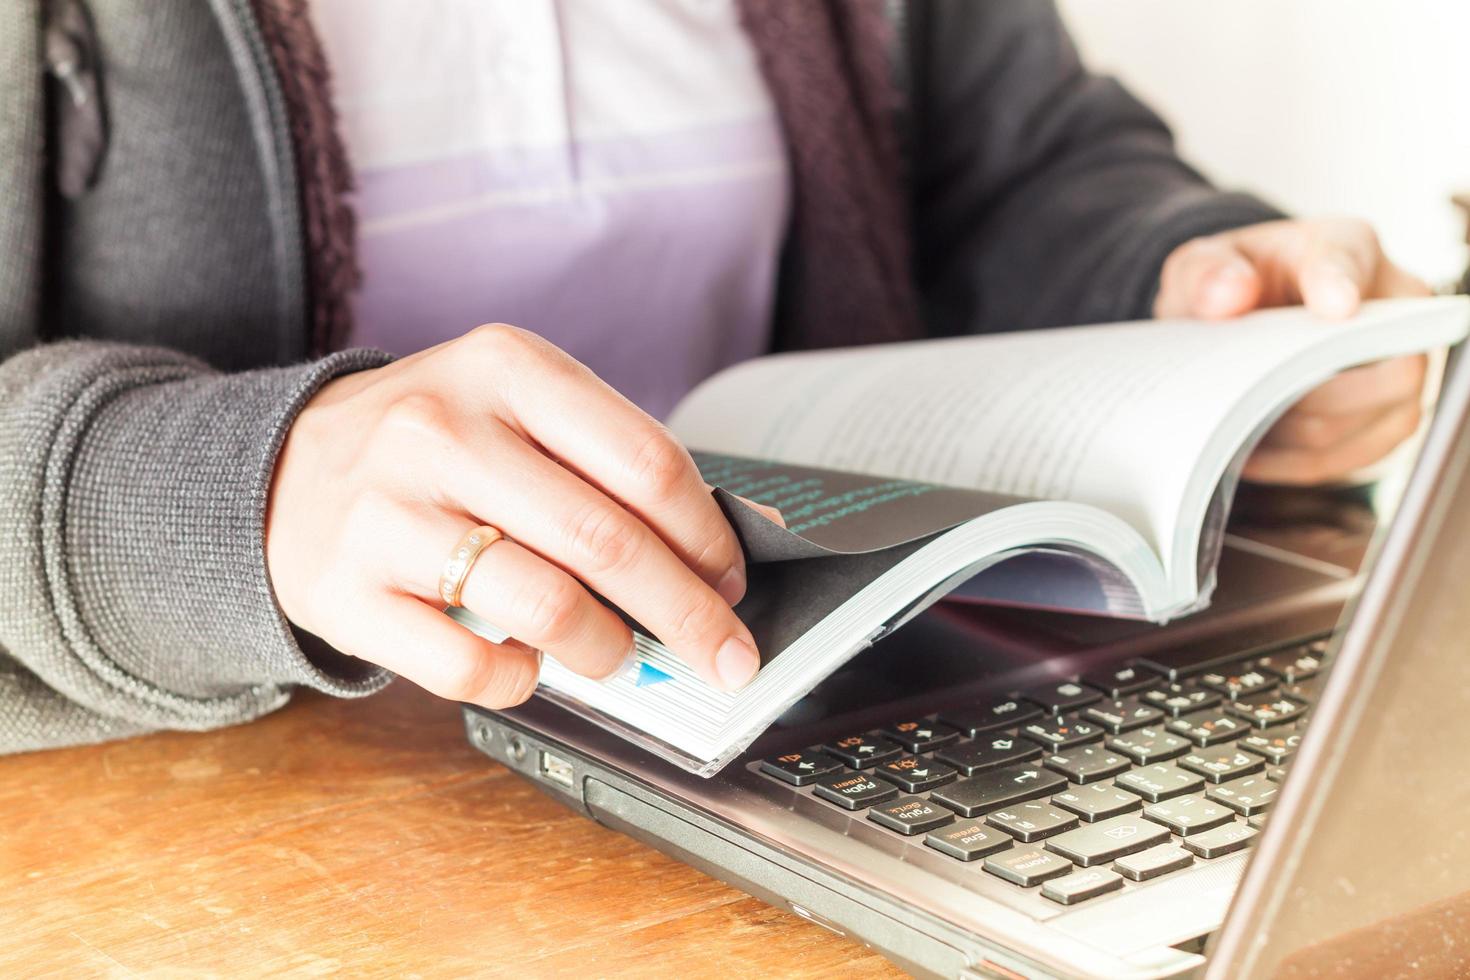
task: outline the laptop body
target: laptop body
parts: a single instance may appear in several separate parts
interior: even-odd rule
[[[1271,975],[1328,955],[1342,932],[1372,949],[1374,925],[1423,919],[1419,941],[1430,944],[1470,891],[1470,840],[1460,828],[1462,752],[1470,748],[1470,695],[1464,662],[1445,664],[1468,635],[1464,599],[1431,562],[1457,570],[1470,543],[1470,497],[1462,492],[1470,375],[1460,366],[1453,374],[1400,513],[1364,588],[1348,560],[1322,561],[1249,538],[1231,538],[1222,558],[1219,592],[1210,611],[1164,627],[1009,610],[937,607],[862,655],[800,702],[739,759],[714,778],[693,777],[539,698],[508,713],[464,709],[470,741],[567,805],[784,909],[871,946],[916,975],[950,977],[1142,977]],[[1416,668],[1414,685],[1392,668],[1406,661]],[[1426,704],[1443,727],[1426,736]]]

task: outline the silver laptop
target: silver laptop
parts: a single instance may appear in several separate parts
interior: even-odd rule
[[[1346,965],[1353,976],[1470,976],[1470,391],[1470,371],[1463,362],[1451,370],[1434,424],[1396,517],[1358,577],[1352,506],[1327,519],[1286,506],[1273,534],[1231,537],[1212,610],[1165,627],[995,609],[939,606],[859,657],[794,707],[738,761],[710,780],[687,774],[539,699],[506,713],[464,710],[471,742],[571,807],[772,903],[878,950],[915,975],[971,978],[1320,976]]]

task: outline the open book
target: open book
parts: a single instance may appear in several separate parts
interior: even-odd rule
[[[1155,321],[931,340],[903,344],[773,355],[737,365],[703,383],[676,408],[670,427],[687,444],[741,538],[748,557],[750,590],[736,609],[762,650],[763,667],[750,685],[735,693],[716,691],[653,639],[639,632],[637,665],[606,681],[589,681],[547,658],[539,693],[695,772],[713,774],[831,671],[942,596],[1164,621],[1207,604],[1227,513],[1243,458],[1272,421],[1304,393],[1349,366],[1458,343],[1470,327],[1470,299],[1378,300],[1350,322],[1326,322],[1297,309],[1261,312],[1232,322]],[[788,524],[784,529],[736,499],[736,494],[779,508]],[[505,635],[462,609],[460,621],[494,639]]]

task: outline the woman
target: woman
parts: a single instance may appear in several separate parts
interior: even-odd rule
[[[1085,74],[1050,5],[1031,0],[910,2],[890,14],[866,0],[656,0],[615,6],[588,0],[424,8],[408,19],[387,2],[24,0],[0,10],[0,355],[0,750],[26,750],[162,728],[199,729],[247,720],[282,704],[295,684],[346,696],[371,693],[394,671],[442,696],[498,708],[530,696],[542,650],[591,677],[616,671],[631,647],[628,629],[590,594],[614,600],[718,686],[739,687],[759,666],[749,634],[730,609],[745,589],[741,549],[683,449],[653,419],[700,376],[763,350],[1186,313],[1216,318],[1299,299],[1328,316],[1349,314],[1362,296],[1421,292],[1358,222],[1289,222],[1255,199],[1216,192],[1176,158],[1161,123],[1113,83]],[[1248,473],[1263,479],[1324,480],[1379,457],[1414,429],[1423,361],[1410,359],[1353,372],[1312,395],[1266,439]],[[447,597],[505,627],[516,641],[486,643],[440,614]],[[360,236],[347,198],[351,165],[360,173]]]

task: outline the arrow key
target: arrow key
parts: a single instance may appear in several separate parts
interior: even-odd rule
[[[920,720],[898,722],[883,728],[879,734],[902,746],[907,751],[913,753],[922,753],[957,740],[960,734],[955,728],[942,723]]]
[[[850,766],[859,769],[868,768],[897,757],[903,752],[898,745],[872,734],[865,734],[846,737],[824,745],[823,750]]]
[[[908,793],[920,793],[948,783],[957,778],[958,774],[955,768],[940,761],[909,755],[883,763],[874,770],[874,775],[894,784]]]
[[[841,768],[840,764],[831,758],[820,753],[808,751],[799,751],[764,760],[760,767],[762,771],[795,786],[803,786],[811,783],[821,776]]]

